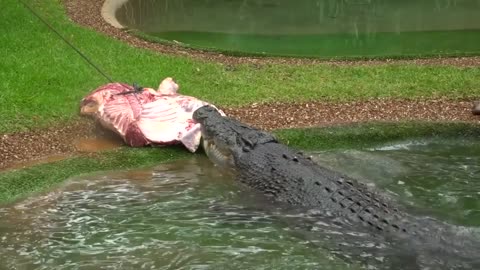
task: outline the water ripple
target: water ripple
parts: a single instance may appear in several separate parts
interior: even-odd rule
[[[185,161],[159,165],[151,169],[104,173],[92,176],[71,179],[57,189],[0,208],[0,269],[307,269],[358,269],[360,261],[367,262],[365,267],[373,269],[387,269],[393,251],[390,243],[362,231],[345,220],[327,216],[322,219],[315,218],[315,211],[304,213],[277,208],[258,196],[242,188],[220,172],[204,157],[194,157]],[[478,172],[480,171],[480,143],[449,141],[404,143],[374,149],[325,152],[318,154],[318,159],[365,179],[369,179],[369,183],[389,190],[393,196],[408,204],[428,208],[431,213],[463,223],[478,224],[480,219],[480,181]],[[407,259],[396,253],[397,266]]]

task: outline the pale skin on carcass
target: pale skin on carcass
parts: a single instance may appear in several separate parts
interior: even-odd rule
[[[209,103],[193,97],[178,94],[179,86],[172,77],[167,77],[160,84],[157,90],[150,88],[143,88],[143,92],[126,94],[134,89],[130,86],[125,84],[115,83],[108,84],[97,89],[91,93],[82,100],[80,114],[90,116],[99,121],[102,126],[119,134],[128,145],[137,147],[148,145],[168,145],[182,143],[190,152],[195,152],[199,146],[201,137],[200,126],[191,119],[194,110]]]
[[[156,93],[162,95],[175,95],[178,93],[179,87],[177,83],[171,77],[167,77],[161,82]]]

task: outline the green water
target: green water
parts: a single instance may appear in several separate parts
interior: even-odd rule
[[[305,0],[301,1],[281,0],[260,1],[236,0],[129,0],[116,13],[117,18],[124,26],[141,31],[146,38],[162,42],[168,41],[190,47],[221,51],[233,54],[254,54],[328,58],[399,57],[449,55],[474,55],[480,52],[480,0],[428,0],[420,1],[372,0]]]
[[[319,153],[315,159],[337,170],[345,171],[349,175],[387,191],[393,198],[411,206],[425,210],[428,214],[453,223],[480,227],[480,142],[476,140],[442,140],[427,139],[423,140],[394,143],[366,150],[352,150],[325,152]]]
[[[239,186],[216,168],[202,155],[192,155],[191,159],[157,166],[149,169],[106,173],[72,179],[55,189],[9,205],[0,206],[0,269],[359,269],[360,261],[368,257],[370,269],[399,269],[404,264],[400,261],[392,268],[384,254],[395,254],[396,250],[388,250],[388,243],[376,246],[369,235],[341,230],[325,221],[311,224],[307,218],[284,211],[265,201],[261,196]],[[480,227],[480,142],[476,140],[447,140],[429,139],[411,142],[399,142],[368,149],[342,150],[314,153],[315,158],[378,187],[403,204],[420,209],[422,213],[460,224]],[[333,252],[339,242],[355,243],[354,250],[339,250],[345,258]],[[310,232],[305,231],[310,223]]]

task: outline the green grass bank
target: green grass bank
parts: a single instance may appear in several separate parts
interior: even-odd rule
[[[445,97],[453,99],[473,98],[480,96],[480,68],[461,68],[442,66],[416,66],[412,64],[379,65],[375,66],[333,66],[326,64],[295,66],[275,64],[258,67],[242,64],[232,70],[221,64],[201,61],[179,56],[163,55],[143,49],[134,48],[104,35],[77,25],[69,20],[60,1],[49,0],[45,1],[26,0],[39,14],[81,50],[116,81],[131,83],[136,82],[144,86],[156,88],[161,80],[167,76],[175,77],[180,84],[182,93],[195,96],[221,106],[238,106],[255,102],[323,100],[346,101],[376,98],[432,98]],[[0,11],[0,29],[9,29],[0,33],[0,89],[0,134],[47,126],[53,122],[68,122],[78,117],[79,100],[90,91],[108,82],[16,0],[5,0]]]
[[[78,157],[56,162],[34,166],[24,169],[8,171],[0,173],[0,203],[6,203],[27,196],[32,193],[46,190],[64,181],[70,177],[100,171],[128,169],[151,166],[160,163],[186,158],[193,155],[180,147],[156,148],[148,148],[136,149],[124,147],[119,150],[104,152],[93,157]],[[480,138],[480,126],[471,124],[447,123],[442,124],[402,122],[403,123],[382,123],[354,124],[343,126],[301,129],[280,130],[275,133],[281,141],[295,148],[305,150],[321,150],[357,147],[358,148],[369,147],[393,141],[437,136],[445,138],[452,138],[471,137]]]

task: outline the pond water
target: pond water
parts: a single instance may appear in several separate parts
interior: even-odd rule
[[[395,269],[387,266],[384,254],[390,252],[388,244],[377,244],[366,233],[335,229],[325,220],[321,223],[311,223],[307,217],[277,208],[263,199],[263,197],[237,185],[229,176],[222,173],[203,155],[193,155],[190,159],[140,170],[112,172],[74,178],[52,190],[12,204],[0,206],[0,269],[307,269],[357,269],[363,267],[374,269]],[[390,196],[406,205],[411,205],[430,215],[459,224],[480,227],[480,142],[476,140],[438,140],[434,139],[396,143],[370,149],[325,151],[313,154],[315,158],[387,191]],[[349,242],[355,238],[355,248],[336,250],[338,242]],[[367,258],[367,267],[358,265]],[[399,266],[402,261],[393,263]]]
[[[403,56],[480,54],[480,0],[402,0],[304,0],[300,1],[282,0],[126,0],[124,5],[116,11],[116,18],[121,24],[129,28],[139,30],[154,39],[172,41],[189,46],[233,52],[275,55],[319,57],[327,58],[336,57],[380,57]]]

